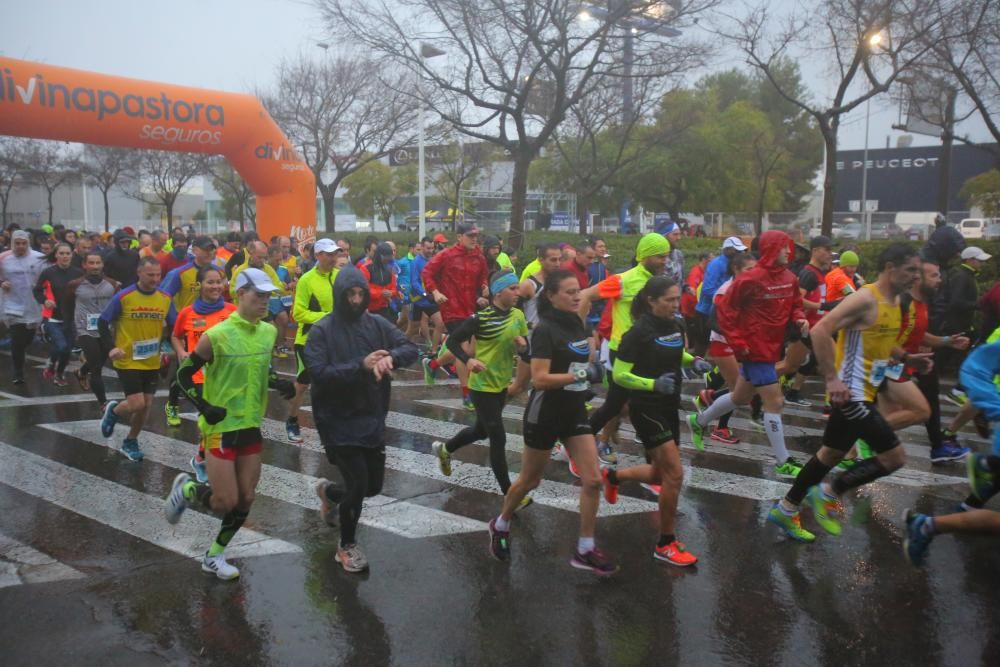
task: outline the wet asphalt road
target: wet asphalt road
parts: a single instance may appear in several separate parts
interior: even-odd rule
[[[309,427],[303,446],[288,444],[280,427],[286,407],[273,397],[266,425],[265,474],[248,522],[228,551],[243,575],[234,583],[203,576],[193,556],[204,551],[217,531],[217,520],[189,511],[176,529],[165,525],[158,507],[174,476],[194,450],[196,427],[189,419],[178,429],[167,429],[158,397],[149,429],[140,439],[148,459],[134,464],[115,452],[96,433],[99,408],[74,382],[64,390],[44,383],[34,367],[25,386],[10,385],[9,357],[0,356],[0,658],[3,665],[53,664],[398,665],[538,664],[697,665],[996,664],[1000,649],[996,538],[946,537],[935,540],[927,567],[914,570],[901,556],[898,517],[905,507],[944,513],[966,495],[962,465],[930,466],[919,428],[901,434],[912,455],[904,476],[874,485],[847,500],[851,519],[839,539],[821,533],[812,545],[793,544],[764,522],[766,510],[786,485],[772,475],[764,435],[734,419],[745,446],[696,453],[683,433],[686,485],[681,497],[678,535],[701,560],[686,571],[652,560],[657,530],[654,497],[637,486],[622,486],[623,500],[598,522],[598,544],[621,563],[621,573],[606,581],[568,567],[577,526],[574,481],[563,463],[551,463],[535,504],[520,514],[513,527],[513,561],[506,565],[488,557],[485,524],[500,508],[484,445],[461,450],[453,479],[434,473],[430,443],[472,419],[455,406],[459,388],[449,383],[426,389],[414,371],[399,371],[393,398],[386,484],[358,535],[372,563],[368,575],[348,575],[334,561],[337,532],[321,521],[310,485],[315,477],[335,476]],[[824,422],[817,409],[794,408],[785,416],[790,450],[815,451]],[[510,411],[508,458],[516,471],[521,430],[517,400]],[[642,450],[624,430],[622,453],[638,456]],[[967,432],[967,441],[986,450],[986,443]],[[806,392],[816,401],[819,384],[809,384]],[[311,413],[303,413],[302,425],[312,427]],[[820,531],[804,511],[805,526]]]

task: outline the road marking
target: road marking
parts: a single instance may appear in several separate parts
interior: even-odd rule
[[[84,574],[71,567],[53,559],[47,555],[0,532],[0,588],[26,584],[43,583],[53,581],[86,578]]]
[[[364,513],[361,520],[362,524],[408,538],[414,539],[488,530],[484,522],[385,496],[380,495],[365,499]],[[319,511],[320,503],[314,491],[314,486],[318,478],[270,465],[264,463],[257,491],[258,495],[266,496],[311,510]],[[141,445],[146,459],[176,469],[190,472],[189,461],[195,450],[194,444],[153,433],[141,434]],[[39,425],[43,428],[103,446],[114,447],[101,435],[99,422],[92,420]]]
[[[197,512],[189,512],[178,525],[170,526],[163,517],[163,500],[48,459],[0,441],[0,482],[43,500],[163,548],[191,558],[201,558],[219,528],[219,520]],[[227,555],[234,558],[301,552],[299,546],[247,529],[239,531],[227,549]]]
[[[904,467],[879,482],[914,487],[937,486],[966,484],[965,476],[952,476],[922,471]],[[758,445],[742,442],[735,445],[713,444],[706,435],[705,442],[705,452],[735,457],[758,462],[770,466],[774,463],[773,454],[770,446]],[[465,413],[461,399],[417,399],[415,402]],[[689,431],[682,420],[681,448],[693,452],[697,452],[690,440]],[[516,406],[504,406],[503,417],[511,419],[520,419],[523,415],[523,408]],[[927,457],[927,448],[916,445],[904,445],[909,455]],[[644,462],[641,458],[619,453],[620,465],[633,465]],[[790,454],[804,461],[810,458],[811,454],[790,450]],[[508,448],[513,437],[521,437],[508,434]],[[631,429],[621,429],[625,432],[634,433]],[[741,420],[732,419],[730,424]],[[785,426],[786,432],[792,427]],[[695,470],[706,470],[700,467]]]
[[[0,402],[0,408],[11,407],[39,406],[59,404],[79,403],[97,400],[92,393],[85,393],[28,397],[18,396],[1,392],[0,395],[10,400]],[[124,394],[120,392],[107,392],[108,399],[120,400],[124,398]],[[165,399],[169,394],[169,390],[158,390],[154,396]]]

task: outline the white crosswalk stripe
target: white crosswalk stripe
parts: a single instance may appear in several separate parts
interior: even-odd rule
[[[165,549],[193,558],[202,556],[219,528],[218,520],[197,512],[189,512],[179,524],[171,526],[164,520],[162,499],[129,488],[37,455],[0,441],[0,482],[33,496]],[[239,531],[227,549],[227,556],[237,558],[302,552],[298,546],[249,529]]]
[[[366,499],[361,524],[385,530],[407,538],[420,538],[463,533],[485,531],[487,527],[484,522],[380,495]],[[317,478],[264,463],[257,491],[257,495],[270,497],[311,510],[319,510],[320,504],[313,488]],[[189,471],[189,461],[195,450],[195,445],[157,434],[144,432],[139,438],[146,459],[175,469]],[[90,420],[40,425],[46,429],[103,446],[112,447],[114,442],[101,436],[99,422]]]
[[[86,575],[69,566],[55,560],[43,553],[0,532],[0,588],[29,584],[84,578]]]

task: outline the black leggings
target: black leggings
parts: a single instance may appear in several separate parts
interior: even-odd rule
[[[929,441],[932,449],[941,447],[943,440],[941,433],[941,414],[939,393],[940,389],[936,367],[931,373],[914,375],[913,379],[930,406],[930,416],[925,425]]]
[[[24,370],[25,356],[27,348],[31,343],[34,338],[35,332],[34,327],[21,323],[9,324],[11,343],[11,352],[14,374],[15,377],[23,378]]]
[[[104,404],[107,400],[102,371],[110,349],[106,347],[99,337],[82,335],[77,338],[77,344],[83,352],[83,358],[84,362],[80,370],[80,374],[88,376],[91,390],[100,404]]]
[[[476,411],[476,421],[474,426],[463,429],[446,443],[446,450],[452,454],[460,448],[487,437],[490,442],[490,465],[501,490],[505,495],[511,484],[509,476],[505,450],[506,436],[501,414],[507,398],[507,390],[497,393],[493,393],[470,390],[469,394]]]
[[[328,498],[339,505],[339,513],[341,534],[340,543],[343,548],[355,543],[356,528],[361,516],[364,498],[374,496],[380,493],[384,478],[386,456],[384,447],[372,448],[353,446],[328,446],[325,448],[329,462],[338,467],[344,480],[344,486],[340,488],[332,484],[327,486],[326,493]]]

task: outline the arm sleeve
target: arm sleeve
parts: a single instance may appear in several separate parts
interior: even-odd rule
[[[602,299],[616,299],[620,297],[622,293],[622,281],[619,275],[612,275],[596,284],[598,296]]]
[[[33,295],[37,303],[44,304],[46,297],[45,288],[48,281],[47,271],[43,271],[36,282],[32,289]]]
[[[808,269],[803,269],[799,274],[798,278],[800,287],[808,292],[815,290],[819,283],[815,273]]]
[[[343,360],[332,359],[329,345],[326,338],[326,330],[322,327],[313,327],[309,333],[303,354],[305,363],[313,382],[320,383],[343,383],[356,381],[360,378],[364,356],[360,356],[353,359]]]
[[[793,287],[793,291],[791,307],[791,316],[793,321],[802,320],[806,319],[803,304],[803,300],[798,281],[796,278]]]
[[[413,364],[419,356],[419,351],[416,345],[405,336],[397,327],[380,317],[374,317],[376,323],[382,330],[388,343],[387,348],[393,360],[394,368],[399,369]]]
[[[108,303],[101,315],[101,320],[109,324],[116,320],[120,316],[122,311],[121,304],[121,299],[117,293]]]
[[[466,342],[478,333],[479,327],[479,318],[474,315],[461,322],[457,329],[447,337],[445,344],[448,350],[458,359],[463,363],[467,363],[470,357],[462,347],[462,343]]]
[[[530,346],[532,358],[547,359],[552,359],[553,355],[553,345],[547,327],[544,322],[534,328],[531,337]]]
[[[172,269],[162,281],[159,288],[170,296],[172,297],[176,295],[180,288],[180,269]]]
[[[449,253],[445,250],[434,256],[426,265],[421,273],[422,283],[426,292],[431,293],[438,289],[437,278],[437,274],[443,262],[443,258]]]
[[[414,259],[409,266],[411,297],[423,296],[424,292],[424,287],[421,278],[421,263],[418,263],[418,259]]]
[[[684,350],[682,354],[682,364],[681,362],[682,367],[689,367],[692,363],[694,361],[695,357],[686,350]]]
[[[1000,393],[993,379],[1000,373],[1000,342],[977,347],[968,357],[962,365],[960,372],[960,379],[974,405],[979,408],[990,421],[1000,421]]]
[[[209,405],[199,394],[196,384],[193,379],[194,375],[203,367],[206,361],[199,356],[196,352],[192,351],[179,366],[176,375],[177,384],[185,394],[192,402],[198,408],[199,412],[204,412],[204,408]]]
[[[716,309],[717,322],[721,331],[731,346],[735,349],[746,349],[748,345],[742,336],[739,326],[739,319],[741,307],[748,289],[749,282],[744,280],[735,280],[728,289]]]
[[[185,335],[185,331],[187,318],[189,311],[187,307],[178,314],[176,316],[172,330],[172,335],[177,338],[183,340]]]
[[[326,313],[319,311],[312,311],[310,308],[310,302],[312,297],[311,288],[311,282],[320,274],[313,274],[314,278],[309,281],[301,281],[296,289],[293,304],[293,317],[295,321],[304,324],[314,324],[324,317]]]
[[[625,389],[650,392],[654,390],[655,380],[638,376],[633,373],[634,363],[625,361],[619,357],[615,360],[613,368],[613,374],[614,382]]]

